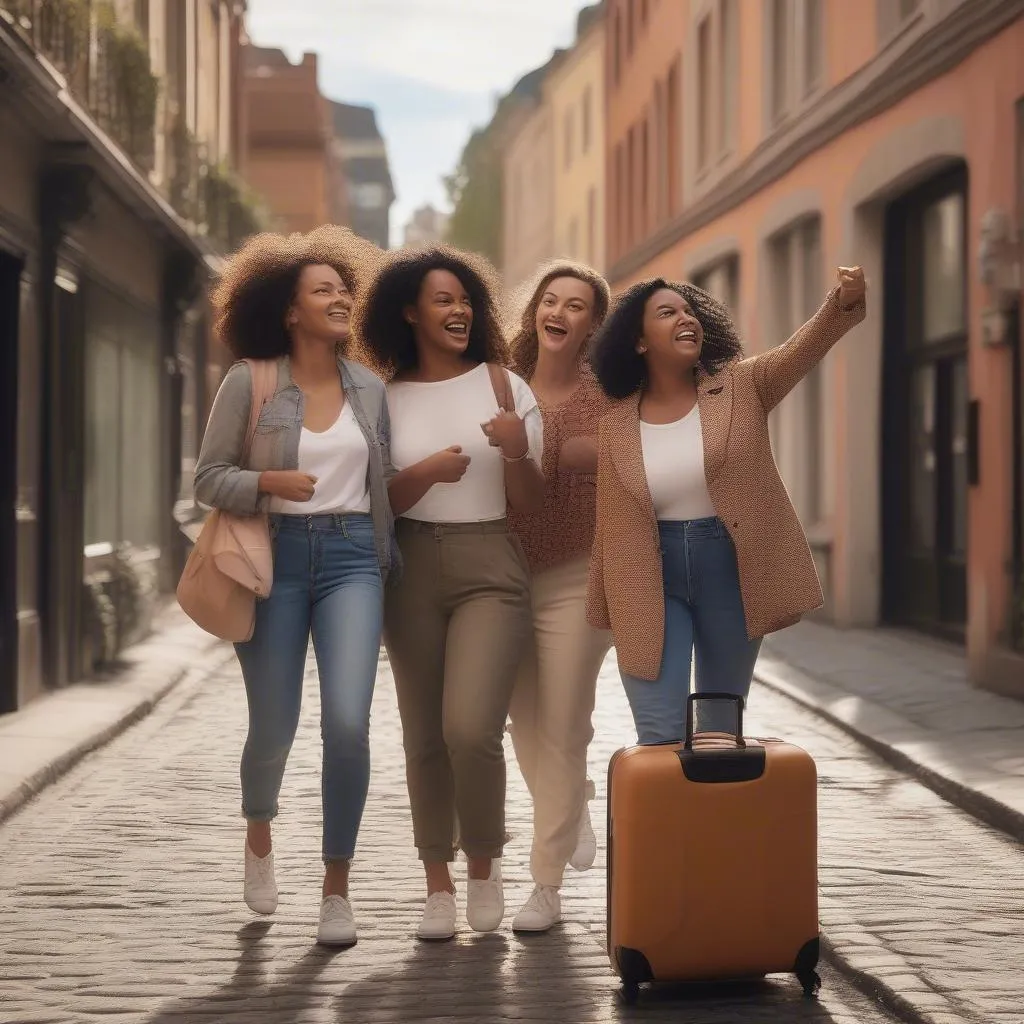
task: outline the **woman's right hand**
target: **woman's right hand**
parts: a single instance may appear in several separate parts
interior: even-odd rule
[[[461,446],[455,445],[436,453],[425,460],[428,478],[434,483],[458,483],[464,475],[471,461],[469,456],[463,455]]]
[[[292,502],[307,502],[313,497],[317,478],[309,474],[295,470],[284,470],[282,471],[265,471],[260,474],[259,483],[259,490],[284,500]]]

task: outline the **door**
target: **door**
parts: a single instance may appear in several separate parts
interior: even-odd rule
[[[886,621],[962,640],[966,615],[967,492],[971,477],[975,416],[969,398],[967,352],[966,169],[961,165],[892,204],[886,216],[885,329],[883,370],[883,614]]]
[[[18,405],[17,398],[20,283],[21,262],[0,251],[0,714],[15,710],[18,702],[17,537],[16,513],[18,460]]]

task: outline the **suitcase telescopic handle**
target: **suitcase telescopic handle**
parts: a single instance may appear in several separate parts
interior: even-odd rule
[[[684,748],[688,750],[693,749],[694,729],[694,709],[697,701],[706,700],[728,701],[736,704],[737,720],[735,736],[737,748],[743,748],[747,747],[743,738],[743,713],[744,703],[743,698],[731,693],[705,691],[705,692],[689,694],[687,702]]]

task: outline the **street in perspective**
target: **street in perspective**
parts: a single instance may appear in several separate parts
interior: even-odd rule
[[[1024,1024],[1024,0],[0,0],[0,1024],[354,1024],[691,1022],[695,1024]]]

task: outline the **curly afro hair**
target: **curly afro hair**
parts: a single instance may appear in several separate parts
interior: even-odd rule
[[[703,328],[704,338],[698,365],[710,376],[743,355],[742,346],[728,309],[710,294],[688,282],[670,282],[660,277],[637,282],[618,296],[611,311],[591,345],[591,365],[604,392],[612,399],[624,399],[645,385],[647,377],[645,359],[636,350],[636,344],[642,333],[643,317],[647,301],[655,292],[666,288],[674,291],[687,301]]]
[[[507,354],[497,312],[496,297],[499,292],[495,270],[483,257],[465,253],[444,244],[422,248],[396,250],[386,255],[357,312],[357,328],[365,354],[376,372],[387,381],[415,367],[418,361],[414,330],[404,317],[405,308],[416,304],[425,278],[433,270],[446,270],[458,278],[470,298],[473,313],[466,357],[476,362],[507,363]]]
[[[236,358],[272,359],[290,353],[292,342],[285,325],[285,318],[303,267],[325,264],[334,268],[355,297],[380,261],[381,251],[372,243],[339,226],[325,225],[309,233],[286,236],[264,232],[248,239],[230,259],[211,295],[216,334]]]
[[[509,343],[509,348],[513,370],[528,381],[536,369],[539,345],[536,327],[537,312],[543,295],[553,280],[565,277],[573,278],[590,286],[594,295],[593,320],[595,329],[599,328],[606,317],[610,303],[610,293],[608,285],[603,277],[587,265],[569,259],[558,259],[545,264],[539,269],[529,293],[530,297],[524,309]]]

